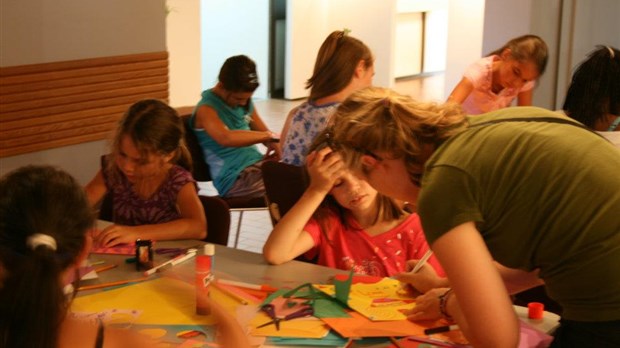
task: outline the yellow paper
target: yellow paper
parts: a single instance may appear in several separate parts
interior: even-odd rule
[[[406,320],[406,315],[401,311],[412,309],[415,305],[415,300],[403,290],[399,281],[389,278],[384,278],[376,283],[360,283],[352,284],[349,296],[348,303],[350,308],[365,316],[369,319],[375,321]],[[332,296],[336,293],[333,285],[314,284],[316,288]]]
[[[179,280],[168,278],[160,278],[112,290],[104,291],[91,295],[79,297],[74,300],[71,306],[72,312],[100,312],[112,309],[134,309],[143,311],[135,321],[136,324],[165,325],[210,325],[216,323],[212,316],[195,315],[195,295],[194,286]],[[222,306],[234,313],[234,308],[240,303],[212,287],[209,295]]]

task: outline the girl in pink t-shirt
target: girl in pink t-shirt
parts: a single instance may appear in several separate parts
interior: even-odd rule
[[[391,276],[408,271],[408,260],[420,259],[429,248],[424,236],[418,214],[407,214],[395,201],[378,193],[364,180],[358,177],[346,168],[341,158],[328,147],[309,153],[306,164],[310,178],[310,185],[298,201],[275,226],[263,248],[263,253],[267,261],[273,264],[280,264],[291,260],[303,254],[311,258],[317,257],[319,265],[346,270],[352,270],[356,273],[382,277]],[[440,276],[444,274],[436,259],[432,256],[429,262]],[[324,138],[325,131],[317,139],[317,144]]]
[[[524,35],[511,40],[499,49],[469,66],[465,72],[463,78],[450,94],[448,101],[461,103],[465,111],[470,114],[481,114],[509,106],[516,97],[518,106],[527,106],[532,105],[532,92],[536,81],[544,72],[548,58],[547,47],[545,43],[540,37],[533,35]]]

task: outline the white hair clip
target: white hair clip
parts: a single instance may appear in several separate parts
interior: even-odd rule
[[[35,250],[39,246],[43,245],[55,251],[57,250],[57,244],[55,240],[52,236],[44,234],[37,233],[32,235],[27,238],[26,244],[30,249]]]
[[[611,47],[607,46],[605,46],[609,52],[612,59],[616,56],[615,55],[614,51]]]

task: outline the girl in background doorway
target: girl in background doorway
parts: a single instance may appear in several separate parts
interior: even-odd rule
[[[548,56],[547,44],[539,37],[534,35],[524,35],[511,40],[499,49],[469,66],[466,70],[462,79],[448,97],[448,101],[460,103],[467,114],[481,114],[509,106],[516,97],[518,106],[527,106],[532,105],[533,88],[537,79],[545,72]]]

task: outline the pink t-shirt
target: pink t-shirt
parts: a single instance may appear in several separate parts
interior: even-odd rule
[[[351,229],[347,230],[338,217],[334,212],[329,212],[327,224],[330,228],[328,233],[331,243],[325,239],[325,234],[321,232],[319,223],[312,218],[303,229],[313,237],[315,247],[306,253],[311,259],[318,251],[318,264],[344,270],[352,270],[356,273],[374,276],[385,277],[406,271],[406,261],[412,259],[420,259],[429,248],[422,230],[418,214],[409,215],[402,223],[391,230],[375,236],[371,236],[365,231],[358,228],[359,224],[351,218],[347,218]],[[446,275],[433,255],[428,261],[434,268],[440,276]]]
[[[469,96],[463,101],[462,106],[465,111],[469,114],[480,114],[503,108],[509,106],[519,93],[530,90],[535,86],[535,81],[530,81],[524,84],[520,89],[512,88],[505,88],[496,95],[492,90],[492,66],[493,62],[501,58],[494,54],[493,56],[485,57],[470,65],[465,71],[464,75],[473,85],[473,89]]]

